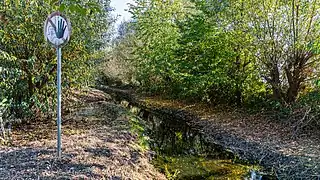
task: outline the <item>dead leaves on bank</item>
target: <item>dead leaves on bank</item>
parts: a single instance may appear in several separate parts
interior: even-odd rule
[[[155,170],[149,162],[148,154],[131,149],[137,142],[135,137],[129,130],[129,122],[125,115],[126,109],[108,101],[108,96],[101,92],[96,90],[89,90],[86,92],[77,92],[73,99],[73,103],[68,105],[70,109],[69,113],[63,113],[62,136],[62,146],[63,154],[62,159],[56,159],[56,128],[55,119],[39,120],[31,122],[18,127],[13,131],[13,146],[0,146],[0,179],[165,179],[163,175]]]
[[[190,103],[167,99],[159,97],[142,98],[142,103],[150,109],[159,110],[164,109],[179,113],[192,113],[194,116],[189,123],[200,130],[213,143],[220,145],[236,154],[241,158],[263,165],[274,173],[278,177],[282,179],[309,178],[313,178],[320,177],[320,141],[318,133],[314,132],[310,135],[293,138],[294,130],[289,126],[283,123],[267,118],[260,114],[250,114],[246,113],[240,109],[235,109],[227,107],[213,107],[209,105],[201,103]],[[177,118],[181,117],[180,114]]]

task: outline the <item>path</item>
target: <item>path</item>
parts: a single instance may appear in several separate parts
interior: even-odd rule
[[[126,179],[165,179],[163,175],[156,171],[150,163],[148,154],[140,151],[137,143],[136,137],[130,133],[130,127],[126,113],[126,109],[113,103],[107,96],[97,90],[93,90],[86,95],[80,95],[72,100],[79,105],[83,100],[85,103],[74,109],[68,114],[63,114],[63,133],[62,138],[63,156],[61,160],[56,159],[56,128],[54,119],[46,122],[39,121],[20,127],[20,129],[13,132],[13,147],[0,147],[0,179],[60,179],[111,179],[115,180]]]

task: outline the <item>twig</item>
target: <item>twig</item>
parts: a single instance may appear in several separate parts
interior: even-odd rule
[[[292,136],[292,137],[296,137],[296,136],[298,132],[303,126],[304,125],[301,125],[305,120],[307,116],[310,112],[312,109],[310,106],[307,111],[305,113],[302,119],[299,120],[296,124],[294,128],[295,128],[295,130]],[[309,120],[308,122],[310,122]]]

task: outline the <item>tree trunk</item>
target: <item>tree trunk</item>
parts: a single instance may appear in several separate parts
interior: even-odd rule
[[[305,65],[308,61],[313,55],[311,53],[305,52],[307,53],[296,53],[298,54],[292,62],[295,62],[293,63],[289,63],[285,70],[286,75],[289,87],[286,93],[286,102],[291,104],[291,103],[295,102],[301,89],[301,86],[304,81],[305,81],[306,77],[305,72],[304,74]]]
[[[288,89],[286,95],[286,102],[291,104],[292,103],[296,101],[298,94],[300,89],[301,81],[299,77],[293,76],[292,75],[290,71],[285,73],[287,74],[287,78],[288,77],[292,76],[291,77],[292,78],[288,78],[289,88]],[[290,79],[290,82],[289,80]]]
[[[235,95],[236,97],[236,102],[237,106],[241,106],[242,104],[242,91],[239,84],[237,84]]]
[[[273,93],[273,98],[276,100],[282,101],[283,100],[282,93],[283,95],[281,88],[280,74],[279,71],[278,66],[277,64],[273,64],[271,74],[271,82]]]

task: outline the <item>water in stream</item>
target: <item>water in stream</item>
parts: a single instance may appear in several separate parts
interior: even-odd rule
[[[158,115],[133,107],[130,111],[135,115],[131,115],[131,120],[132,130],[138,134],[141,146],[152,150],[155,154],[152,161],[155,167],[156,167],[167,176],[168,179],[201,180],[205,179],[209,180],[214,179],[229,180],[244,179],[265,179],[261,176],[256,174],[255,172],[260,170],[258,166],[254,166],[238,160],[236,156],[220,147],[206,141],[203,134],[190,126],[183,120],[171,119],[162,115]]]

